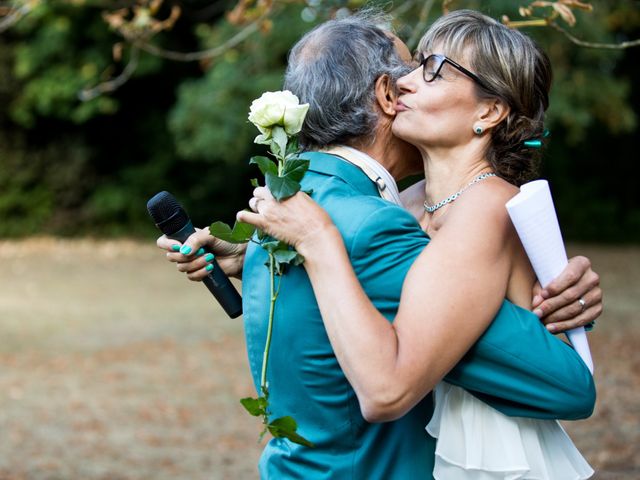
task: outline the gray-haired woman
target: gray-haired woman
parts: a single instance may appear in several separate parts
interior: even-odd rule
[[[587,479],[593,472],[557,422],[504,417],[461,389],[438,382],[480,336],[506,302],[523,309],[530,307],[534,274],[506,212],[505,203],[518,192],[518,186],[535,172],[536,141],[542,138],[552,72],[547,56],[526,36],[476,12],[461,10],[440,18],[419,43],[419,67],[398,81],[397,115],[393,125],[394,134],[417,147],[422,152],[427,183],[424,190],[411,189],[406,199],[432,240],[413,265],[404,284],[399,312],[392,325],[376,310],[363,291],[351,267],[340,235],[325,212],[303,193],[277,204],[264,187],[256,190],[252,204],[260,213],[239,212],[238,217],[293,245],[303,256],[334,351],[370,419],[383,421],[398,417],[436,386],[436,411],[427,429],[438,438],[435,478],[448,479],[494,479],[498,478]]]

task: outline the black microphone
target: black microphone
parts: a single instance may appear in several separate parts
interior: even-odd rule
[[[189,217],[183,208],[169,192],[161,191],[149,200],[147,204],[148,211],[159,230],[164,233],[167,237],[183,243],[195,230]],[[203,279],[203,282],[230,317],[235,318],[242,314],[242,301],[241,297],[219,265],[213,260],[213,269],[209,275]]]

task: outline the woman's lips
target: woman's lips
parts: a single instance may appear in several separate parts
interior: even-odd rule
[[[405,104],[398,100],[395,107],[396,112],[400,112],[405,111],[409,109]]]

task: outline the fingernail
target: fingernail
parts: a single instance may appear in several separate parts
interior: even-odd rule
[[[543,311],[541,309],[537,308],[535,309],[534,309],[533,313],[540,318],[543,316]]]
[[[549,332],[554,333],[556,330],[557,329],[555,325],[551,324],[550,324],[546,326],[546,327]]]
[[[171,246],[171,249],[175,252],[179,251],[181,247],[179,246],[181,245],[177,245],[175,244]]]
[[[187,245],[183,245],[180,249],[180,253],[181,253],[184,255],[188,255],[191,253],[192,249],[191,247]]]
[[[204,248],[200,248],[197,252],[196,255],[198,256],[202,256],[205,252]]]
[[[212,271],[214,267],[213,264],[208,264],[205,268],[208,272]]]
[[[533,299],[532,304],[538,304],[542,302],[543,300],[543,299],[540,295],[536,295]]]
[[[211,262],[215,257],[212,253],[208,253],[204,258],[206,262]]]

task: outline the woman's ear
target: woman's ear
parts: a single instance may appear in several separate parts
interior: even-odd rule
[[[498,98],[492,98],[482,101],[481,103],[478,120],[479,119],[485,129],[492,128],[502,122],[510,113],[510,107],[502,100]]]
[[[397,96],[395,86],[388,74],[383,74],[375,81],[375,93],[378,105],[384,113],[390,116],[395,116],[396,112],[395,107]]]

